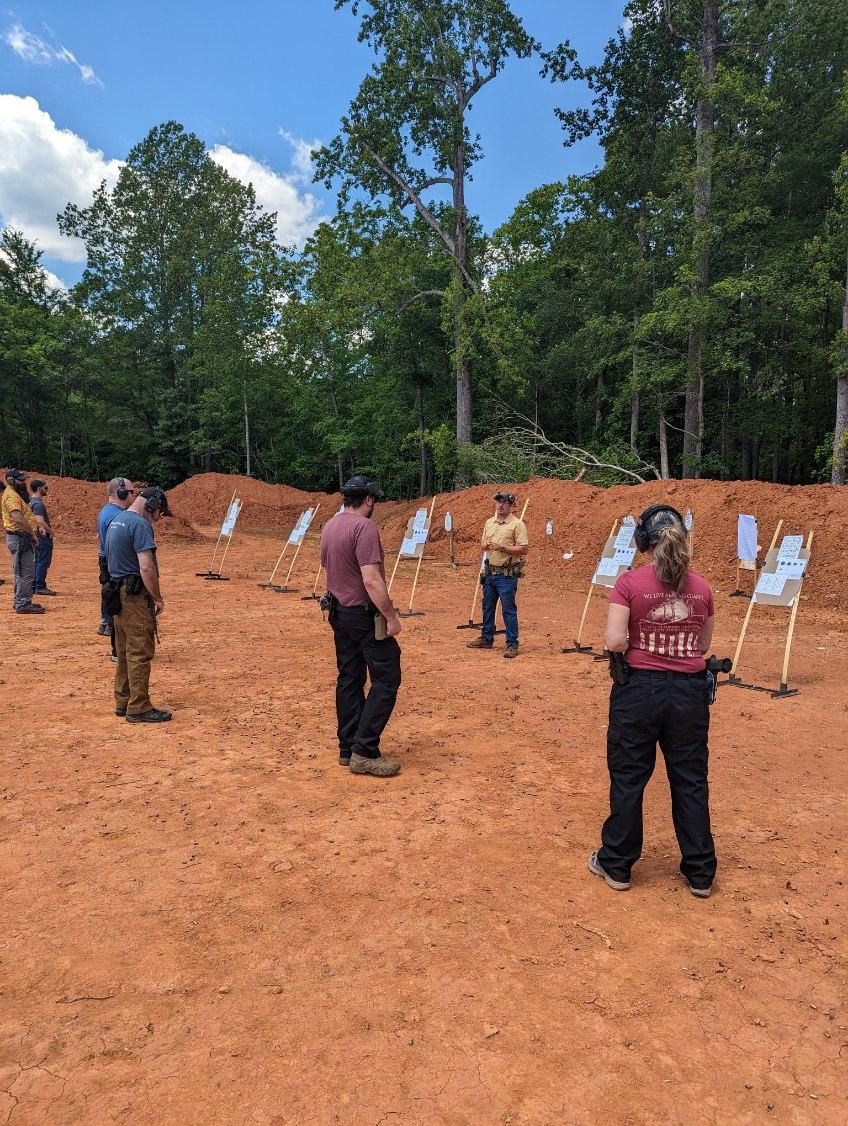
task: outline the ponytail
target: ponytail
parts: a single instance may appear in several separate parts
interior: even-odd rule
[[[687,529],[676,523],[661,528],[653,553],[653,561],[659,580],[674,589],[675,593],[679,593],[687,574],[690,559]]]

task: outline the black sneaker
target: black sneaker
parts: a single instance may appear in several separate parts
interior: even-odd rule
[[[37,588],[34,593],[38,595],[55,596],[57,592],[47,587]]]
[[[518,656],[519,650],[518,645],[516,644],[514,645],[508,645],[505,649],[503,654],[504,658],[514,658]]]
[[[115,715],[119,717],[125,717],[127,713],[126,707],[122,708],[115,708]]]
[[[349,767],[351,760],[351,755],[349,752],[346,756],[344,753],[340,753],[338,761],[340,766],[345,767]]]
[[[45,608],[39,604],[32,602],[22,607],[16,608],[15,612],[19,614],[41,614],[45,612]]]
[[[172,717],[172,713],[168,710],[152,708],[145,712],[133,715],[127,714],[125,718],[126,722],[137,723],[156,723],[170,721]]]
[[[110,628],[108,624],[104,622],[101,622],[98,627],[96,631],[98,635],[103,636],[110,636]]]

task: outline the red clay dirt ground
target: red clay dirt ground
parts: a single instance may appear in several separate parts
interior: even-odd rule
[[[705,481],[684,491],[696,500],[696,557],[719,591],[715,651],[730,654],[747,603],[726,597],[733,578],[735,511],[757,509],[766,546],[778,511],[789,512],[787,532],[816,529],[811,577],[798,619],[789,680],[801,694],[785,699],[724,687],[711,714],[712,810],[720,864],[714,897],[696,901],[679,879],[664,772],[659,766],[646,798],[646,848],[629,893],[614,893],[585,870],[606,806],[605,729],[609,680],[604,665],[559,651],[575,632],[593,562],[616,508],[635,512],[652,497],[650,486],[572,496],[548,481],[531,491],[530,538],[539,545],[546,518],[556,519],[556,545],[536,546],[520,596],[522,655],[515,661],[464,649],[474,570],[425,562],[416,602],[427,614],[403,623],[404,684],[384,745],[405,767],[395,781],[352,777],[335,764],[332,637],[315,603],[260,590],[279,549],[279,538],[238,531],[227,559],[228,583],[202,581],[212,546],[192,528],[163,536],[160,561],[167,606],[154,673],[154,701],[175,708],[174,722],[160,728],[134,728],[113,717],[107,642],[97,636],[96,552],[90,543],[58,542],[51,582],[60,592],[42,618],[16,618],[9,610],[2,687],[21,701],[16,714],[4,708],[0,864],[4,924],[0,966],[0,1124],[58,1123],[463,1124],[844,1123],[848,1118],[846,976],[846,619],[834,604],[846,527],[844,493]],[[780,676],[786,613],[757,608],[740,671],[770,683]],[[449,498],[461,522],[460,553],[469,562],[489,489]],[[214,525],[234,488],[225,477],[205,508],[189,512],[189,482],[172,491],[185,519]],[[315,545],[307,542],[295,577],[306,592],[314,579]],[[389,547],[403,519],[415,503],[383,509]],[[412,567],[403,563],[395,592],[399,606],[408,598]],[[76,540],[56,483],[54,506],[68,541]],[[604,608],[598,596],[586,632],[596,642]]]

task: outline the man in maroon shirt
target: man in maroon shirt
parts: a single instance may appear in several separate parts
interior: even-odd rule
[[[401,681],[401,651],[396,639],[402,625],[387,591],[384,567],[384,555],[378,530],[372,521],[375,503],[384,496],[374,481],[362,474],[349,480],[341,489],[345,508],[328,521],[321,532],[321,560],[326,572],[327,589],[331,600],[329,619],[334,635],[338,673],[336,692],[340,765],[350,768],[351,773],[390,778],[400,772],[400,764],[380,754],[380,737],[394,708]],[[370,692],[365,696],[366,674],[371,678]]]

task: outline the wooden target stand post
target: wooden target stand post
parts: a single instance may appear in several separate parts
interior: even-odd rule
[[[406,531],[396,558],[387,590],[390,595],[398,566],[402,559],[417,560],[408,609],[399,613],[400,617],[423,616],[424,612],[412,610],[426,543],[428,538],[435,501],[434,495],[429,510],[421,508],[409,519]]]
[[[475,579],[472,601],[469,619],[466,623],[459,624],[456,629],[480,629],[482,626],[482,622],[475,622],[474,617],[475,611],[481,585],[479,572]],[[529,503],[529,498],[526,498],[519,520],[523,522]],[[481,570],[487,562],[487,553],[484,551],[481,560]],[[499,634],[505,633],[505,629],[496,629],[494,633]]]
[[[242,506],[243,502],[238,499],[234,491],[213,552],[209,571],[196,573],[196,577],[201,577],[207,580],[229,581],[229,577],[222,574],[223,565]],[[215,561],[222,539],[226,540],[223,552],[216,570]]]
[[[284,544],[267,582],[258,584],[260,588],[272,590],[276,593],[287,593],[294,592],[297,588],[289,587],[288,583],[308,530],[316,513],[320,507],[320,503],[314,508],[310,508],[302,512]],[[274,583],[274,578],[288,550],[293,544],[296,548],[287,573],[285,581],[282,585]]]
[[[583,631],[595,587],[600,587],[608,590],[612,588],[620,575],[631,568],[636,552],[634,536],[635,528],[635,520],[630,516],[614,522],[597,566],[591,579],[576,638],[572,647],[562,647],[562,653],[574,653],[591,655],[597,659],[605,659],[605,652],[595,653],[593,646],[582,644]]]
[[[320,601],[320,597],[317,593],[320,578],[323,568],[320,556],[320,545],[319,548],[319,558],[318,565],[312,590],[310,594],[301,596],[301,600],[306,601]],[[338,511],[340,513],[344,511],[345,507],[343,502]]]
[[[735,588],[728,597],[751,597],[749,592],[742,590],[740,584],[741,570],[754,571],[754,588],[758,580],[756,574],[759,550],[758,539],[758,528],[756,516],[748,515],[739,513],[737,521],[737,551],[736,584]]]
[[[783,521],[778,524],[748,608],[739,637],[728,682],[733,686],[758,691],[768,692],[773,698],[781,698],[797,694],[799,690],[788,687],[788,671],[791,648],[803,584],[810,558],[813,532],[808,533],[805,547],[803,535],[784,536],[779,549],[776,549],[777,538]],[[752,612],[755,604],[791,609],[788,627],[780,684],[777,689],[743,681],[737,674],[742,649]]]

